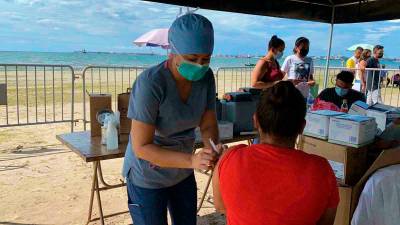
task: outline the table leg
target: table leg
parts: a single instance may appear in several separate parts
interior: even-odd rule
[[[100,164],[100,161],[95,161],[93,164],[93,171],[94,169],[93,177],[91,193],[90,200],[89,209],[89,213],[87,223],[88,225],[91,221],[92,213],[93,209],[94,193],[96,193],[97,200],[99,209],[100,218],[99,218],[102,225],[104,225],[104,219],[101,202],[99,185],[98,182],[98,168]]]
[[[100,218],[99,218],[102,225],[104,225],[104,219],[102,207],[100,195],[99,185],[97,175],[96,177],[95,184],[96,190],[96,194],[99,210]],[[100,162],[99,161],[97,162],[100,167]]]
[[[112,189],[114,188],[126,186],[126,183],[122,180],[121,179],[121,184],[112,185],[107,183],[104,179],[103,175],[102,170],[101,164],[99,162],[98,169],[98,180],[100,180],[101,184],[105,187],[101,189]]]
[[[95,185],[97,178],[97,169],[98,163],[97,161],[93,163],[93,167],[94,171],[92,181],[91,195],[90,197],[89,210],[88,219],[86,224],[89,224],[91,220],[93,205],[93,200],[95,189]]]
[[[206,186],[202,195],[202,197],[200,201],[199,205],[197,209],[197,213],[199,212],[204,202],[205,198],[207,194],[208,189],[212,180],[213,173],[214,169],[212,169],[207,182]],[[253,144],[252,143],[251,139],[249,139],[247,140],[249,145]],[[194,148],[193,152],[194,154],[196,150]]]
[[[197,209],[197,213],[199,212],[204,202],[204,200],[207,194],[208,189],[212,179],[213,173],[213,168],[211,171],[211,174],[210,174],[205,188],[201,199],[199,205]]]

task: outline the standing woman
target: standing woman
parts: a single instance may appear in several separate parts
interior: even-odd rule
[[[196,217],[197,189],[193,169],[207,169],[215,164],[217,156],[211,149],[208,141],[210,137],[216,144],[218,140],[218,131],[215,110],[215,83],[212,71],[209,67],[210,60],[214,44],[214,33],[212,23],[206,18],[197,14],[190,13],[175,19],[169,30],[169,43],[172,48],[168,60],[143,72],[137,79],[133,85],[129,105],[128,116],[132,121],[132,126],[129,143],[125,155],[123,174],[126,178],[128,197],[128,206],[134,225],[167,225],[167,208],[170,213],[174,225],[196,225]],[[192,154],[195,137],[194,130],[199,125],[205,147],[196,154]]]
[[[251,78],[251,83],[252,87],[262,89],[268,88],[272,86],[278,82],[283,79],[284,75],[280,69],[280,66],[278,60],[282,58],[285,47],[285,44],[283,40],[274,35],[271,38],[268,45],[268,50],[267,55],[260,59],[257,63],[252,73]]]
[[[312,58],[307,56],[309,52],[310,42],[307,38],[301,37],[296,40],[294,49],[293,50],[294,54],[287,57],[284,62],[281,69],[286,76],[288,80],[292,81],[301,92],[306,99],[309,94],[310,87],[315,85],[315,82],[313,76],[314,71]]]
[[[365,94],[366,94],[366,81],[365,70],[367,65],[367,61],[371,56],[371,50],[367,49],[364,49],[361,55],[361,59],[359,65],[360,73],[361,87],[361,92]]]

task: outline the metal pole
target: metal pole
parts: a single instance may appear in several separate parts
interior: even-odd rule
[[[327,88],[328,84],[329,70],[330,59],[331,53],[332,41],[334,25],[335,13],[335,6],[332,6],[332,13],[331,22],[330,31],[329,44],[327,57],[326,61],[326,65],[324,77],[324,89]]]

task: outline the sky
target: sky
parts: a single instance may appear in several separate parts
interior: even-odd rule
[[[132,41],[147,31],[157,28],[168,28],[179,13],[178,6],[132,0],[0,0],[0,51],[31,51],[54,52],[67,52],[85,49],[89,51],[120,52],[152,52],[147,48],[133,46]],[[329,29],[330,25],[321,23],[224,12],[199,9],[197,13],[201,14],[210,19],[214,26],[215,34],[215,54],[229,54],[236,55],[240,54],[263,55],[266,51],[267,42],[272,35],[276,34],[286,42],[286,53],[290,52],[293,47],[295,39],[300,36],[306,36],[311,40],[310,55],[318,56],[327,55]],[[400,57],[400,46],[397,39],[400,34],[400,20],[354,24],[336,25],[334,29],[332,54],[349,56],[351,52],[346,52],[346,48],[354,44],[361,43],[380,44],[385,46],[385,57]]]

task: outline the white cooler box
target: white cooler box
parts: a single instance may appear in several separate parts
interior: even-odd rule
[[[319,110],[317,111],[311,111],[307,113],[306,118],[306,126],[304,130],[305,135],[327,140],[329,135],[329,130],[330,118],[336,116],[344,115],[344,113],[328,110]]]
[[[330,120],[329,136],[328,140],[329,142],[348,146],[355,147],[361,147],[369,144],[374,141],[377,129],[375,118],[371,117],[355,115],[346,114],[341,116],[335,117],[331,117]]]
[[[232,139],[233,137],[233,123],[226,121],[218,121],[218,125],[220,140]],[[200,129],[198,126],[195,130],[195,141],[197,142],[201,142],[201,134]]]

